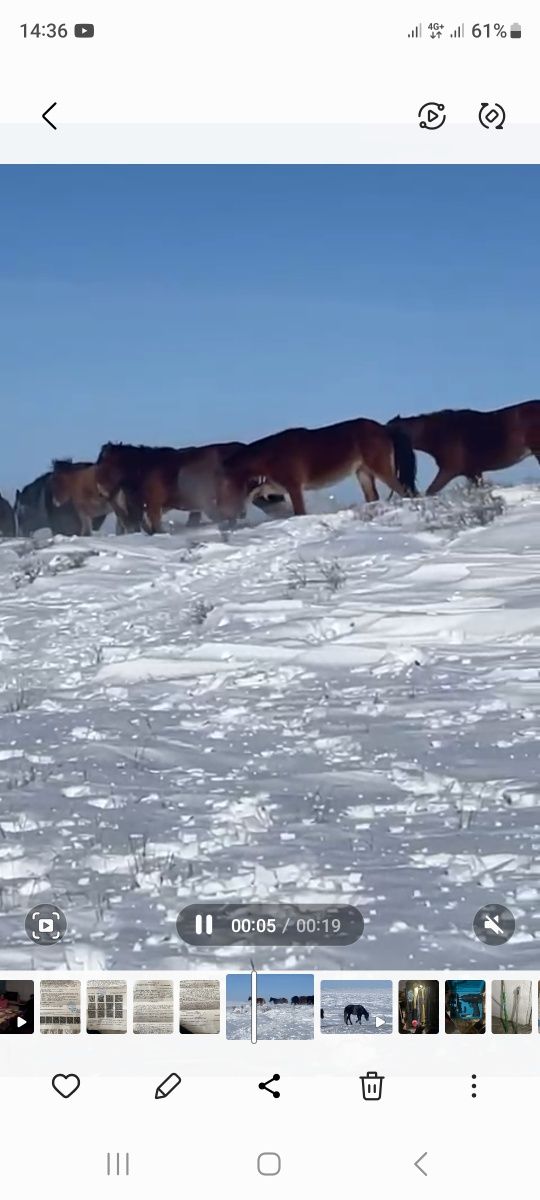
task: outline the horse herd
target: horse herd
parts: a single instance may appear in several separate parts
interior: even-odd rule
[[[233,522],[244,513],[249,500],[266,512],[287,493],[295,515],[305,515],[304,491],[334,484],[354,473],[368,503],[378,499],[377,482],[382,482],[400,496],[416,495],[416,450],[434,458],[438,471],[425,493],[432,496],[460,475],[479,485],[485,471],[509,468],[532,454],[540,463],[540,400],[532,400],[493,411],[449,409],[411,417],[396,416],[385,424],[363,417],[313,429],[289,428],[249,444],[234,441],[180,449],[107,442],[102,446],[95,463],[55,459],[50,470],[17,492],[14,508],[0,495],[0,535],[28,535],[45,526],[55,533],[88,535],[100,528],[108,513],[115,513],[118,533],[144,530],[149,533],[160,533],[164,511],[187,510],[192,527],[204,515],[212,521]]]
[[[352,1017],[355,1016],[357,1025],[361,1023],[363,1017],[366,1023],[369,1021],[369,1012],[365,1007],[357,1003],[349,1003],[344,1008],[344,1020],[345,1024],[352,1024]],[[314,1006],[314,995],[293,995],[290,1000],[291,1006]],[[268,1003],[275,1006],[280,1005],[289,1005],[289,1000],[285,997],[278,997],[270,996]],[[265,998],[257,995],[256,1002],[257,1006],[266,1006],[267,1002]],[[320,1020],[324,1020],[325,1014],[323,1008],[320,1008]],[[248,999],[251,1001],[251,994]]]
[[[314,1006],[314,995],[293,995],[290,1000],[291,1005],[296,1006],[301,1005]],[[269,1003],[275,1005],[281,1005],[288,1004],[289,1002],[288,998],[284,997],[269,997]],[[262,1006],[268,1004],[265,998],[257,995],[256,1004]],[[251,995],[247,998],[251,1001]]]

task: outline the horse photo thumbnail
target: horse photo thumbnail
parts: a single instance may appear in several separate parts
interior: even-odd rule
[[[314,976],[292,973],[288,974],[262,974],[257,976],[256,1018],[257,1040],[308,1040],[314,1038]],[[231,1040],[249,1040],[251,1035],[252,994],[251,989],[251,975],[233,974],[226,976],[226,1037]]]
[[[388,980],[338,979],[326,979],[321,982],[320,997],[320,1029],[323,1034],[355,1035],[360,1034],[387,1034],[392,1032],[393,1023],[392,1002],[392,982]]]

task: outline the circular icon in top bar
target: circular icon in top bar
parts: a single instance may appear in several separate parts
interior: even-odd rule
[[[477,938],[487,945],[492,946],[502,945],[510,940],[515,931],[515,919],[511,911],[506,906],[495,904],[489,904],[477,912],[473,921],[473,929]]]
[[[506,113],[504,107],[499,103],[492,104],[487,102],[483,102],[480,108],[478,116],[481,124],[484,128],[501,130],[504,126],[506,118]]]
[[[441,128],[444,124],[446,120],[445,104],[437,102],[428,102],[421,107],[418,113],[420,128],[425,129],[433,130]]]
[[[55,905],[45,904],[40,904],[28,912],[25,921],[25,930],[29,939],[36,944],[43,945],[51,945],[62,940],[67,930],[67,919],[62,910]]]

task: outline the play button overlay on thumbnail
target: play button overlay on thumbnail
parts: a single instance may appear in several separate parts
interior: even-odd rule
[[[376,1014],[375,1019],[375,1024],[376,1028],[378,1028],[385,1025],[386,1023],[385,1019],[382,1017]]]
[[[0,1035],[17,1035],[34,1034],[34,981],[30,979],[15,979],[10,978],[0,980]]]
[[[438,102],[426,102],[420,109],[418,113],[419,124],[421,129],[435,130],[441,128],[444,124],[446,120],[445,104]]]
[[[502,945],[509,941],[515,932],[516,923],[513,913],[506,906],[497,904],[490,904],[485,906],[476,913],[473,922],[473,930],[477,938],[487,945],[492,946]]]

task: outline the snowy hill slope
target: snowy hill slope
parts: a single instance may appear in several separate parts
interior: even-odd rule
[[[462,490],[430,501],[385,504],[238,529],[225,540],[214,527],[149,538],[142,536],[0,542],[0,966],[29,968],[33,951],[23,932],[24,915],[35,899],[55,900],[67,909],[72,939],[39,956],[39,966],[168,968],[205,963],[205,955],[178,942],[173,921],[179,908],[197,898],[357,902],[367,921],[360,943],[338,951],[257,952],[258,967],[410,967],[536,966],[540,926],[540,489],[525,485],[476,496]],[[487,899],[506,901],[518,916],[518,934],[505,950],[485,951],[469,931],[473,914]],[[248,966],[248,955],[230,949],[221,953],[222,966]]]

